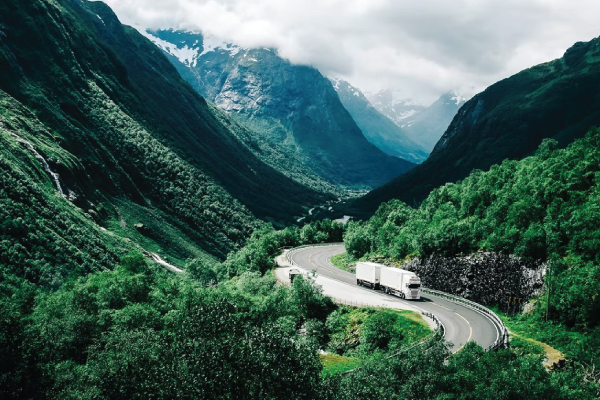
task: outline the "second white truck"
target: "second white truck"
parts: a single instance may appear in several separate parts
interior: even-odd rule
[[[382,267],[380,273],[380,287],[385,293],[395,295],[403,299],[411,299],[418,300],[421,296],[421,279],[414,273],[409,271],[396,268]]]
[[[370,262],[358,262],[356,265],[356,274],[357,284],[363,286],[369,286],[376,290],[380,288],[380,279],[381,269],[386,267],[382,265]]]

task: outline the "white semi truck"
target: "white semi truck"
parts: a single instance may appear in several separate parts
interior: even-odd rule
[[[403,299],[411,299],[418,300],[421,296],[421,280],[415,273],[397,268],[386,267],[382,267],[380,273],[380,287],[385,293],[395,295]]]
[[[369,286],[374,289],[380,289],[380,279],[381,269],[386,267],[382,265],[370,262],[358,262],[356,266],[356,273],[357,285],[365,286]]]

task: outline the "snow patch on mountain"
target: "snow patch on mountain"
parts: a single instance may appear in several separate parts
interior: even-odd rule
[[[375,93],[365,93],[367,98],[376,109],[395,123],[402,128],[402,121],[412,117],[424,110],[425,106],[413,99],[404,97],[405,96],[401,91],[395,90],[382,90]]]
[[[196,67],[198,60],[207,53],[219,50],[229,52],[232,57],[244,49],[240,47],[211,36],[203,37],[203,44],[198,39],[190,46],[185,42],[181,42],[177,44],[166,41],[155,36],[146,29],[137,26],[136,29],[143,35],[164,51],[169,54],[177,58],[180,62],[189,67]]]
[[[204,43],[203,44],[203,50],[199,57],[203,56],[203,55],[213,51],[219,50],[223,50],[229,52],[231,56],[233,56],[240,52],[242,48],[236,45],[229,43],[223,41],[213,36],[207,36],[203,38]]]
[[[455,91],[450,92],[451,96],[450,100],[454,101],[456,105],[461,105],[461,104],[466,102],[467,100],[466,98],[459,94]]]
[[[178,59],[179,61],[187,66],[195,67],[199,56],[200,47],[197,41],[191,48],[186,45],[182,47],[179,47],[175,44],[170,43],[159,38],[153,35],[143,28],[136,27],[141,34],[147,38],[164,51]]]

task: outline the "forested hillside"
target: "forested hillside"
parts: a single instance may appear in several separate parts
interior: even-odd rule
[[[28,279],[46,284],[58,284],[72,271],[86,272],[107,268],[129,249],[141,246],[155,250],[162,249],[182,259],[207,253],[222,258],[231,250],[239,247],[257,224],[256,216],[276,223],[290,223],[294,214],[302,214],[304,202],[312,203],[327,197],[292,181],[260,161],[227,128],[228,118],[216,116],[203,99],[183,81],[173,67],[150,42],[133,29],[122,26],[109,8],[102,3],[39,0],[30,2],[7,1],[0,4],[0,99],[3,104],[1,133],[3,223],[3,262]],[[58,182],[54,183],[53,172],[58,173]],[[65,194],[58,193],[57,183]]]
[[[340,224],[323,221],[300,229],[293,227],[278,232],[267,226],[255,232],[244,249],[231,254],[223,264],[193,259],[187,266],[187,274],[174,276],[162,270],[148,266],[141,255],[133,253],[120,260],[115,270],[96,273],[68,282],[57,291],[46,292],[23,280],[11,278],[0,280],[0,362],[0,393],[3,398],[108,398],[295,399],[372,399],[374,391],[390,399],[499,399],[594,399],[600,392],[600,386],[592,381],[584,381],[580,368],[546,371],[537,347],[518,345],[513,349],[487,353],[473,342],[452,356],[446,344],[435,334],[418,347],[414,342],[422,329],[389,310],[344,308],[337,306],[309,281],[298,276],[291,287],[278,285],[269,271],[279,247],[339,240],[343,230]],[[325,348],[329,351],[351,355],[360,366],[351,374],[323,374],[317,350]]]
[[[468,254],[479,250],[514,255],[526,261],[550,261],[553,298],[549,306],[549,317],[568,326],[583,329],[600,325],[600,231],[600,213],[598,207],[600,196],[600,130],[593,130],[583,139],[578,140],[565,149],[558,149],[556,141],[546,138],[535,155],[519,161],[509,160],[494,166],[487,172],[475,171],[462,181],[448,184],[432,191],[416,210],[397,200],[382,205],[367,223],[351,223],[344,238],[348,253],[357,258],[367,254],[386,257],[396,261],[435,254],[450,257],[459,254]]]
[[[530,68],[494,84],[470,100],[461,108],[427,160],[406,174],[371,192],[356,202],[354,213],[372,214],[382,202],[397,198],[411,205],[420,202],[434,189],[449,182],[454,182],[467,176],[474,169],[486,170],[506,159],[519,159],[534,152],[544,138],[555,138],[561,147],[584,135],[590,128],[600,124],[600,38],[586,43],[578,43],[566,51],[562,58]]]

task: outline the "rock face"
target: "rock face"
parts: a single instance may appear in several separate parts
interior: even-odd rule
[[[519,159],[533,153],[545,138],[554,138],[561,146],[565,146],[574,140],[583,136],[591,127],[600,125],[600,37],[586,43],[579,43],[568,50],[563,58],[530,68],[491,86],[468,101],[459,111],[427,160],[406,174],[371,192],[354,204],[354,215],[367,215],[375,211],[380,204],[393,198],[397,198],[409,204],[414,204],[425,198],[431,190],[447,183],[463,179],[475,169],[486,170],[506,159]]]
[[[349,112],[354,120],[365,136],[369,141],[387,154],[408,160],[412,162],[420,163],[427,158],[428,154],[422,147],[418,145],[397,125],[389,118],[385,116],[374,107],[360,90],[354,87],[344,80],[337,78],[330,78],[334,87],[338,94],[343,105]]]
[[[423,286],[460,296],[484,305],[502,305],[507,304],[508,300],[515,297],[523,299],[521,305],[525,304],[527,299],[539,293],[543,286],[543,274],[546,268],[545,264],[539,263],[525,262],[518,258],[513,256],[494,253],[477,253],[469,256],[449,258],[434,256],[424,259],[415,259],[404,264],[402,268],[415,272],[422,280]]]
[[[335,184],[375,187],[388,181],[412,168],[415,164],[385,154],[367,140],[348,112],[343,106],[332,84],[314,68],[292,65],[269,49],[243,49],[233,45],[216,42],[201,35],[168,31],[149,31],[144,34],[162,48],[185,79],[202,95],[249,128],[257,142],[265,142],[278,148],[281,152],[302,162],[306,169]]]

